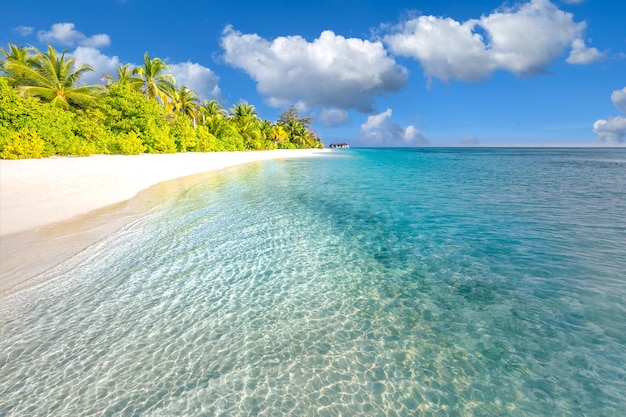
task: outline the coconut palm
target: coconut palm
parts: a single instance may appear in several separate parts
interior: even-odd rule
[[[117,79],[111,74],[107,73],[103,75],[103,80],[107,82],[108,85],[115,83],[122,85],[126,85],[130,86],[134,90],[139,91],[143,82],[142,79],[134,75],[134,71],[129,64],[119,65],[117,68]]]
[[[24,72],[21,68],[21,66],[14,66],[12,70],[11,66],[6,64],[13,63],[21,64],[28,67],[32,67],[34,63],[33,56],[33,47],[21,47],[11,43],[8,43],[8,51],[0,47],[0,54],[2,54],[3,58],[0,62],[0,70],[6,74],[4,77],[8,79],[13,84],[17,84],[24,79]]]
[[[221,105],[218,101],[214,100],[209,101],[205,99],[203,104],[200,108],[200,112],[202,116],[204,122],[209,118],[216,116],[226,117],[228,113]]]
[[[287,133],[291,142],[297,144],[302,145],[306,144],[307,130],[304,124],[300,121],[296,119],[289,119],[291,120],[279,122],[280,124]]]
[[[196,129],[196,121],[198,120],[200,111],[199,100],[196,93],[186,86],[182,86],[176,89],[170,94],[171,98],[169,102],[169,106],[172,111],[184,114],[191,118]]]
[[[75,68],[76,58],[66,58],[66,49],[60,55],[52,46],[48,46],[47,52],[43,53],[33,47],[34,54],[32,62],[19,62],[15,60],[6,60],[3,66],[3,71],[14,74],[20,74],[24,75],[19,81],[18,92],[25,96],[38,97],[55,105],[67,109],[71,104],[83,106],[95,104],[96,94],[101,90],[101,86],[94,85],[77,87],[78,81],[83,74],[94,70],[91,66],[84,64]]]
[[[229,120],[219,115],[217,115],[206,120],[204,124],[207,128],[208,132],[212,134],[217,138],[222,138],[236,134],[236,130]]]
[[[231,111],[233,118],[237,119],[252,118],[257,118],[256,110],[254,106],[249,104],[245,101],[238,103],[232,107],[230,111]]]
[[[303,124],[306,130],[310,127],[311,123],[311,117],[306,117],[300,116],[298,109],[293,105],[279,115],[279,123],[286,123],[292,120],[296,120]]]
[[[144,65],[133,70],[133,75],[137,76],[142,80],[141,90],[146,96],[166,105],[171,98],[171,92],[175,90],[174,86],[176,81],[173,75],[169,71],[169,66],[159,58],[150,58],[150,55],[147,51],[144,55]]]
[[[259,125],[259,129],[261,132],[263,140],[270,141],[273,139],[274,127],[272,123],[268,120],[262,120]]]
[[[258,120],[258,118],[254,117],[243,117],[245,118],[235,119],[234,124],[235,128],[240,135],[244,139],[247,149],[260,149],[263,147],[262,134]]]

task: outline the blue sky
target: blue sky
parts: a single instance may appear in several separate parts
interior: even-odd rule
[[[578,0],[468,1],[454,0],[374,1],[370,0],[250,1],[74,0],[60,2],[20,0],[0,4],[0,42],[43,47],[49,43],[97,69],[85,82],[99,82],[102,73],[115,71],[117,64],[140,64],[145,51],[168,62],[178,82],[196,90],[202,99],[218,99],[226,109],[243,99],[256,106],[259,116],[274,121],[283,110],[293,104],[313,119],[313,126],[326,144],[343,140],[355,146],[498,146],[570,146],[623,145],[626,139],[626,3],[618,0]]]

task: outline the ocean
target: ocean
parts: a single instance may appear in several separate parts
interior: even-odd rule
[[[336,150],[322,157],[258,162],[214,174],[165,196],[157,207],[79,254],[43,274],[44,283],[0,301],[0,416],[551,416],[623,416],[626,409],[626,149],[404,148]]]

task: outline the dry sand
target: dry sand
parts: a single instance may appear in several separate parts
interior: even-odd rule
[[[250,162],[271,159],[309,157],[319,155],[326,151],[318,150],[277,150],[271,151],[203,153],[145,154],[136,156],[102,155],[87,157],[59,157],[44,159],[12,160],[0,160],[0,298],[18,290],[31,278],[87,247],[122,225],[151,204],[147,200],[133,197],[145,189],[170,180],[200,174]],[[177,187],[184,186],[184,182],[173,182]]]

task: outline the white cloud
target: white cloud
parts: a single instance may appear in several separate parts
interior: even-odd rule
[[[606,120],[602,119],[596,121],[593,126],[593,130],[601,143],[610,144],[622,144],[626,136],[626,117],[618,116],[610,117]],[[618,109],[625,113],[626,113],[626,86],[622,89],[613,91],[611,95],[611,100]]]
[[[370,112],[373,108],[373,100],[376,95],[402,90],[407,84],[407,70],[396,63],[394,59],[388,55],[382,43],[353,38],[346,38],[331,31],[322,32],[320,37],[310,42],[299,36],[279,37],[270,41],[255,34],[242,34],[229,26],[224,29],[221,44],[225,52],[224,59],[229,65],[242,69],[256,81],[258,91],[266,97],[269,104],[278,107],[292,104],[297,101],[305,102],[308,107],[322,107],[342,109],[355,109],[362,112]]]
[[[105,47],[110,45],[110,39],[108,35],[104,34],[98,34],[87,38],[86,38],[78,43],[82,46],[97,48]]]
[[[601,119],[595,122],[593,126],[593,130],[601,143],[610,144],[622,144],[626,135],[626,117],[616,116],[618,117],[610,117],[606,120]]]
[[[197,93],[199,100],[219,100],[221,97],[221,91],[218,85],[219,78],[212,70],[197,63],[187,62],[169,65],[172,75],[175,77],[177,86],[186,86]]]
[[[347,122],[349,118],[349,113],[345,110],[334,108],[324,108],[321,113],[318,119],[323,125],[328,126],[338,126],[343,124]]]
[[[18,26],[13,29],[17,32],[22,36],[27,36],[33,33],[34,32],[34,28],[30,26]]]
[[[587,0],[561,0],[565,3],[570,4],[580,4]]]
[[[401,146],[408,146],[423,145],[428,143],[425,137],[412,125],[404,127],[390,121],[392,114],[392,109],[388,109],[384,112],[368,116],[367,120],[361,126],[361,140],[368,144],[380,146],[388,146],[392,145]]]
[[[425,138],[418,129],[413,126],[414,125],[410,125],[405,128],[403,133],[402,138],[407,144],[422,144],[427,143]]]
[[[611,99],[615,106],[621,111],[626,114],[626,87],[624,87],[624,88],[620,90],[616,90],[612,92]]]
[[[588,49],[582,44],[574,42],[581,39],[587,24],[574,22],[572,14],[562,11],[548,0],[532,0],[527,3],[511,8],[502,8],[486,16],[461,22],[448,18],[424,16],[409,20],[393,28],[392,32],[383,38],[392,53],[417,59],[422,66],[425,74],[429,79],[436,78],[444,80],[455,79],[467,81],[473,81],[486,77],[496,70],[507,70],[519,76],[532,75],[545,72],[545,66],[564,54],[569,46],[577,48],[571,59],[577,63],[589,62],[600,53],[594,48]]]
[[[49,31],[38,31],[38,39],[42,42],[53,44],[59,44],[63,46],[82,46],[96,48],[106,47],[110,45],[110,39],[108,35],[104,34],[97,34],[90,37],[74,29],[75,25],[72,23],[54,23]]]
[[[588,64],[598,60],[602,58],[605,55],[596,48],[587,48],[583,40],[581,39],[575,39],[572,43],[572,49],[570,54],[566,61],[571,64]]]
[[[476,80],[485,76],[494,69],[488,51],[486,51],[484,41],[480,35],[473,33],[475,22],[471,21],[462,24],[449,18],[440,18],[432,16],[422,16],[406,22],[396,29],[400,32],[385,37],[384,39],[392,52],[399,55],[412,57],[420,61],[426,76],[430,78],[435,77],[445,80],[453,78],[464,80]]]
[[[84,83],[89,85],[93,84],[102,83],[102,77],[104,73],[117,74],[117,69],[120,64],[119,58],[116,56],[110,57],[101,53],[98,49],[91,47],[79,46],[74,51],[69,54],[75,58],[78,65],[86,64],[91,65],[94,69],[94,71],[85,73],[83,77],[79,80],[79,83]]]
[[[384,112],[368,116],[366,122],[361,125],[361,129],[365,131],[369,131],[381,128],[384,124],[392,115],[392,109],[389,108]]]

